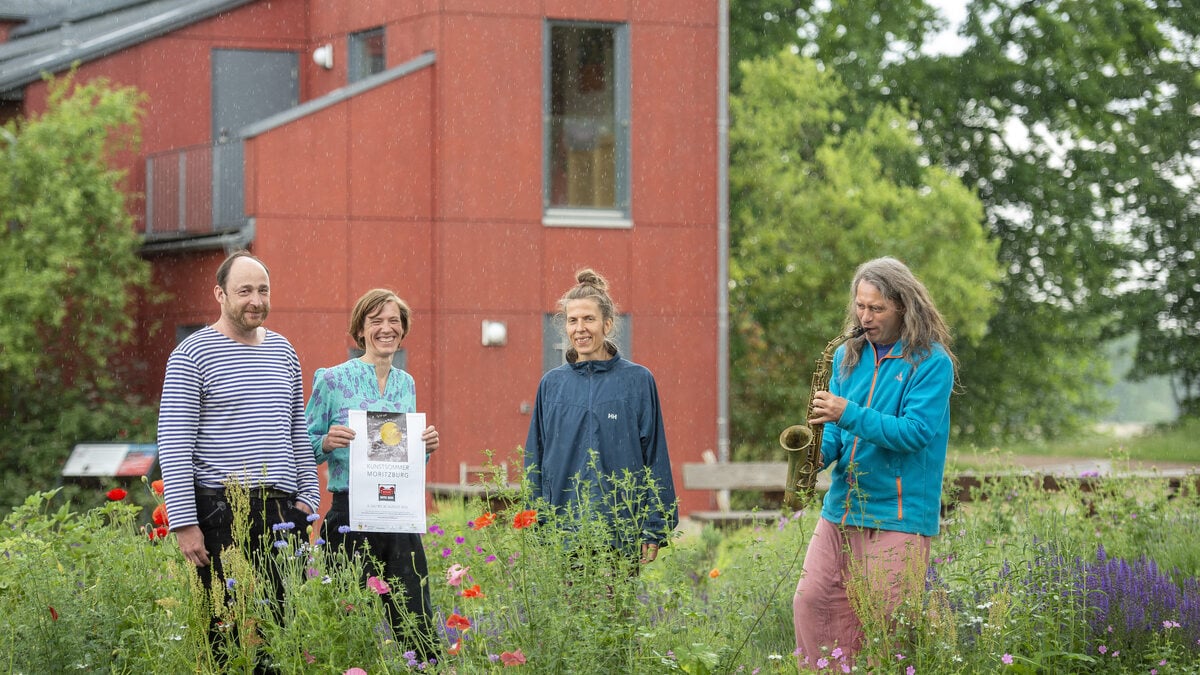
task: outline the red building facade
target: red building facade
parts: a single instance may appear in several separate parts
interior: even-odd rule
[[[130,189],[156,283],[170,301],[140,308],[144,326],[159,326],[138,345],[151,377],[143,388],[156,396],[167,355],[186,332],[216,319],[212,273],[227,251],[246,245],[270,267],[273,289],[269,326],[294,342],[306,373],[344,361],[353,345],[346,326],[354,300],[371,287],[391,287],[414,308],[414,322],[402,359],[417,381],[418,406],[441,431],[442,449],[429,461],[430,482],[458,483],[462,467],[482,465],[489,450],[516,478],[534,396],[542,372],[562,359],[550,317],[578,268],[593,267],[609,278],[624,323],[623,350],[657,376],[682,512],[709,507],[709,495],[682,490],[681,465],[723,445],[723,81],[721,73],[724,2],[687,0],[361,0],[246,0],[204,3],[184,25],[144,30],[141,39],[83,57],[77,78],[104,77],[147,93],[142,152],[128,167]],[[0,85],[27,115],[45,108],[45,85],[19,76],[20,63],[0,61]],[[31,38],[10,27],[8,44]]]

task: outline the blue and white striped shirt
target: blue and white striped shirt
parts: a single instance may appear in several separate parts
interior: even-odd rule
[[[221,488],[228,477],[253,487],[266,486],[294,494],[316,512],[320,504],[319,483],[305,424],[302,376],[298,356],[287,338],[268,330],[261,345],[247,345],[231,339],[209,326],[188,337],[169,355],[158,419],[158,446],[167,509],[171,530],[198,523],[194,486]]]

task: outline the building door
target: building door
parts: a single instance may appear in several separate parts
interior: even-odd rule
[[[214,231],[239,229],[245,225],[243,143],[239,133],[241,128],[297,105],[299,96],[298,55],[294,52],[217,49],[212,52],[213,208]]]

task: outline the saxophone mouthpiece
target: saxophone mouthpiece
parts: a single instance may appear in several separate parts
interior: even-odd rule
[[[855,338],[859,337],[865,333],[866,329],[861,326],[853,326],[849,332],[850,338]]]

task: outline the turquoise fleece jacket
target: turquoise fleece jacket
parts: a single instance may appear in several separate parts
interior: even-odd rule
[[[322,450],[323,441],[332,425],[348,425],[348,410],[365,410],[398,413],[416,413],[416,399],[414,379],[408,372],[395,367],[391,368],[383,395],[379,391],[375,366],[354,358],[333,367],[315,370],[312,392],[306,410],[308,438],[317,464],[326,463],[328,468],[327,489],[331,492],[347,492],[349,475],[349,448],[337,448],[327,453]]]
[[[829,492],[825,496],[821,516],[835,524],[935,536],[939,532],[942,485],[950,427],[949,401],[954,381],[953,362],[939,343],[915,365],[901,358],[903,344],[898,342],[877,366],[869,344],[862,359],[848,376],[840,378],[840,365],[847,347],[841,346],[834,355],[830,392],[849,400],[839,422],[826,424],[821,448],[825,465],[834,464]]]

